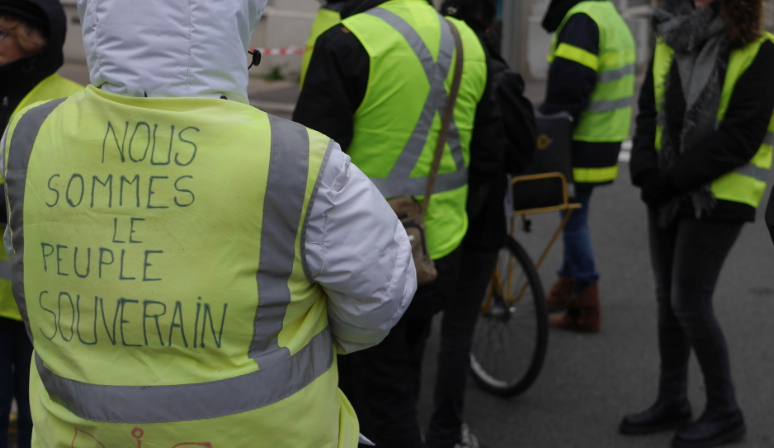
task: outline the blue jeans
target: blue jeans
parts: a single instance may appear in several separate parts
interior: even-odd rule
[[[564,277],[570,277],[573,281],[573,292],[575,296],[597,281],[599,277],[595,267],[594,255],[591,243],[588,222],[589,203],[593,189],[592,187],[577,186],[576,195],[577,201],[582,205],[581,209],[574,210],[563,232],[564,248],[564,255],[563,264],[558,274]],[[563,212],[562,217],[567,213]]]
[[[15,396],[18,406],[18,448],[30,448],[31,443],[32,423],[29,402],[29,376],[31,357],[33,349],[32,345],[28,338],[24,323],[6,318],[0,318],[0,448],[6,448],[8,444],[8,426],[12,400]]]

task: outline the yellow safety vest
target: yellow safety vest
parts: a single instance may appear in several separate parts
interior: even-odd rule
[[[754,208],[759,206],[766,188],[769,171],[772,165],[772,154],[774,147],[774,116],[773,116],[766,135],[758,151],[748,164],[722,176],[712,182],[711,191],[716,199],[746,204]],[[754,61],[758,54],[762,44],[768,40],[774,42],[774,35],[767,33],[760,39],[742,48],[733,50],[730,55],[717,113],[717,123],[723,122],[737,82]],[[659,38],[655,51],[653,67],[656,109],[659,114],[663,113],[664,98],[666,93],[666,78],[672,64],[674,50]],[[657,125],[655,145],[656,150],[662,150],[664,125]]]
[[[314,21],[308,38],[303,56],[300,77],[300,87],[303,88],[304,82],[315,46],[317,40],[323,33],[341,22],[341,16],[339,12],[323,7],[319,11]]]
[[[386,198],[412,196],[421,199],[424,195],[441,123],[441,116],[452,84],[454,61],[454,40],[449,27],[438,13],[424,0],[391,0],[371,10],[345,19],[343,23],[359,40],[369,54],[371,67],[366,95],[354,118],[354,138],[347,152],[355,164],[372,180]],[[485,53],[475,33],[463,22],[450,18],[461,33],[464,51],[464,70],[453,121],[429,209],[425,220],[429,252],[433,259],[445,257],[459,246],[467,230],[466,200],[467,196],[467,170],[470,159],[470,145],[477,106],[485,90],[487,78]]]
[[[13,112],[12,116],[26,107],[37,102],[51,100],[69,96],[83,90],[83,86],[68,79],[62,77],[57,74],[53,74],[42,81],[25,96]],[[0,253],[0,317],[21,321],[22,319],[12,294],[11,285],[11,269],[4,249]],[[5,232],[5,227],[0,225],[0,231]],[[0,177],[0,184],[4,183],[1,175]]]
[[[236,102],[191,98],[133,98],[111,94],[89,86],[83,93],[24,109],[11,123],[5,159],[11,210],[13,288],[35,348],[30,395],[38,447],[72,446],[79,448],[138,446],[263,447],[356,447],[359,426],[352,408],[340,392],[325,292],[307,276],[302,254],[304,224],[323,161],[332,146],[328,137]]]
[[[598,76],[597,82],[591,95],[589,108],[581,114],[573,135],[574,141],[614,143],[621,142],[628,138],[630,133],[635,82],[636,46],[628,26],[610,1],[593,0],[579,3],[568,12],[554,36],[548,57],[549,63],[558,57],[576,62],[597,72]],[[576,14],[585,14],[595,22],[599,29],[599,54],[595,55],[585,50],[566,43],[558,43],[558,37],[565,25]],[[588,166],[574,166],[574,178],[577,183],[601,183],[612,182],[618,175],[617,156],[611,158],[617,162],[612,165],[603,167],[593,163]],[[610,160],[609,156],[602,160]]]

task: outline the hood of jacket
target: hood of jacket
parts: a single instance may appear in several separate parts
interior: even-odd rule
[[[344,0],[346,4],[342,7],[341,12],[342,20],[353,15],[364,12],[377,7],[384,3],[385,3],[391,0]]]
[[[91,82],[95,86],[109,92],[125,96],[222,98],[247,103],[248,70],[247,53],[252,32],[266,5],[266,0],[78,0],[77,5],[83,28],[83,36]]]
[[[549,33],[554,33],[561,24],[568,12],[575,6],[585,0],[552,0],[547,10],[542,22],[542,27]]]
[[[35,6],[25,5],[36,14],[41,16],[39,22],[47,24],[47,29],[42,30],[46,40],[46,47],[35,56],[10,63],[0,66],[0,96],[9,98],[9,107],[12,111],[29,91],[41,81],[56,72],[62,66],[64,61],[63,48],[65,40],[67,21],[63,8],[59,0],[26,0],[4,1],[0,0],[0,12],[7,12],[13,14],[12,9],[4,10],[3,5],[12,5],[22,3],[27,3]]]
[[[728,34],[734,47],[743,47],[755,41],[761,37],[763,32],[763,0],[716,0],[720,5],[721,14],[726,18]],[[676,2],[693,1],[691,0],[658,0],[659,4],[662,1]]]

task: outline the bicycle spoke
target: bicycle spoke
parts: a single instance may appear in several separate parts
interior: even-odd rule
[[[503,396],[511,396],[522,392],[530,386],[536,377],[542,363],[547,341],[540,335],[546,330],[541,320],[546,318],[545,311],[536,300],[542,300],[542,285],[531,261],[521,246],[510,238],[507,245],[499,254],[495,270],[482,302],[482,313],[487,319],[480,319],[475,329],[471,352],[475,361],[472,365],[472,373],[477,382],[486,389]]]

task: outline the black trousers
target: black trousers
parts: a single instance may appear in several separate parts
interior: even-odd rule
[[[435,261],[439,274],[434,282],[419,287],[409,308],[403,317],[381,344],[363,351],[339,357],[340,387],[353,405],[360,423],[360,432],[371,440],[380,448],[424,448],[417,416],[417,407],[421,378],[421,368],[426,339],[430,334],[432,318],[454,294],[459,273],[461,249],[457,249],[450,255]]]
[[[12,400],[16,398],[18,409],[18,416],[17,425],[18,433],[17,444],[18,448],[27,448],[31,447],[32,421],[29,402],[29,381],[30,365],[33,347],[28,337],[24,323],[22,322],[0,317],[0,448],[6,448],[8,444],[8,429]]]
[[[475,326],[481,311],[481,304],[495,268],[498,252],[477,252],[463,251],[460,274],[456,292],[444,308],[441,331],[441,339],[434,393],[433,411],[426,439],[428,448],[452,448],[460,442],[463,417],[465,391],[470,367],[470,353]]]
[[[695,353],[703,375],[707,397],[707,413],[723,413],[738,410],[732,380],[727,346],[723,332],[716,318],[712,303],[712,297],[723,264],[730,250],[740,234],[742,223],[735,223],[698,220],[692,217],[680,217],[667,228],[660,228],[657,223],[657,214],[649,210],[649,229],[651,258],[656,281],[656,293],[658,301],[658,336],[661,365],[659,392],[661,398],[681,398],[686,396],[688,372],[688,362],[691,350]]]

